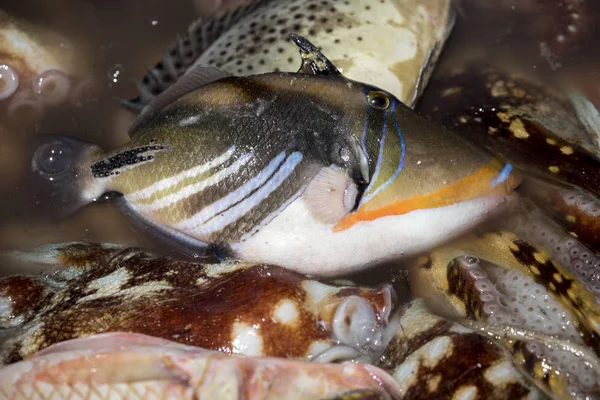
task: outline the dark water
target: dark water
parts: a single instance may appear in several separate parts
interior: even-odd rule
[[[153,64],[172,43],[177,32],[181,33],[198,14],[192,0],[46,0],[42,2],[30,0],[3,0],[0,8],[35,27],[55,33],[65,38],[58,43],[87,65],[76,71],[83,77],[92,79],[96,87],[96,93],[82,105],[50,109],[42,120],[36,122],[29,118],[9,122],[5,109],[0,108],[0,218],[0,251],[31,248],[37,245],[53,242],[83,239],[104,242],[113,242],[151,247],[157,246],[151,237],[132,224],[111,204],[93,204],[64,219],[55,221],[30,213],[25,205],[36,188],[26,186],[24,179],[27,172],[27,142],[35,133],[57,133],[69,135],[110,148],[118,146],[127,141],[127,127],[133,117],[120,107],[116,99],[132,97],[136,92],[131,80],[144,75],[144,66]],[[460,10],[456,28],[439,64],[449,66],[458,58],[471,54],[484,54],[499,62],[513,62],[521,68],[537,71],[542,75],[555,73],[556,61],[551,50],[545,54],[539,47],[540,40],[562,34],[569,28],[555,2],[531,0],[522,2],[516,7],[506,1],[484,0],[463,0],[458,3]],[[561,50],[560,69],[574,69],[589,79],[600,80],[596,66],[600,53],[592,51],[599,35],[594,24],[586,24],[585,39],[579,40],[577,46]],[[0,267],[0,274],[18,271],[22,265],[4,261]]]
[[[54,0],[42,2],[31,1],[2,1],[0,9],[27,23],[18,25],[25,33],[42,29],[39,39],[49,41],[46,31],[61,35],[58,45],[65,47],[87,66],[76,69],[81,78],[92,78],[96,91],[83,105],[75,107],[67,105],[48,109],[42,120],[35,121],[27,115],[16,121],[8,116],[6,108],[0,108],[0,216],[3,221],[0,225],[0,251],[31,248],[37,245],[53,242],[83,239],[149,246],[153,244],[111,204],[95,204],[84,208],[68,218],[57,221],[47,219],[48,215],[33,215],[27,204],[35,189],[26,185],[28,140],[37,133],[56,133],[74,136],[107,148],[117,147],[128,140],[127,127],[133,116],[121,109],[116,99],[133,97],[136,93],[133,80],[145,74],[145,65],[152,65],[172,42],[178,32],[185,31],[186,26],[198,16],[191,1],[159,1],[149,0],[105,1]],[[14,272],[22,266],[4,262],[0,267],[0,273]]]

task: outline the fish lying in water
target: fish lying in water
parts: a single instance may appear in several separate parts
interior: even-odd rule
[[[343,2],[328,0],[247,0],[233,8],[221,3],[225,10],[210,18],[201,18],[190,25],[186,34],[178,39],[176,43],[147,73],[137,84],[139,97],[123,103],[128,108],[137,111],[188,71],[197,66],[214,67],[239,76],[278,71],[294,71],[296,60],[293,46],[289,45],[288,34],[293,32],[311,38],[336,66],[344,71],[346,77],[386,89],[410,107],[423,90],[454,23],[454,14],[451,0],[381,0],[374,3],[370,0],[348,0]],[[204,5],[210,9],[210,1]]]
[[[38,400],[58,398],[159,399],[291,399],[399,399],[398,385],[389,374],[377,367],[367,364],[346,363],[342,364],[319,364],[274,358],[233,356],[196,347],[186,346],[165,340],[137,334],[112,333],[60,343],[29,358],[1,369],[0,398],[14,400]]]
[[[99,333],[121,331],[140,333],[212,350],[245,355],[293,358],[323,362],[336,361],[364,356],[365,361],[378,358],[395,328],[388,323],[396,302],[395,290],[388,284],[374,289],[346,284],[325,283],[273,265],[224,262],[214,264],[178,261],[115,245],[76,243],[43,246],[33,253],[15,253],[14,257],[58,270],[49,276],[17,275],[0,279],[0,364],[18,361],[55,343]],[[2,341],[3,332],[10,336]]]
[[[134,216],[188,247],[210,246],[237,259],[263,261],[317,275],[340,275],[380,262],[424,251],[473,227],[504,203],[519,182],[510,165],[503,163],[484,150],[419,116],[384,90],[345,78],[323,54],[302,36],[292,35],[303,59],[299,73],[278,72],[247,77],[234,77],[213,68],[197,68],[149,104],[131,127],[132,142],[110,153],[68,137],[43,136],[30,164],[38,187],[46,187],[46,194],[73,209],[93,201],[109,193],[119,193],[121,204]]]

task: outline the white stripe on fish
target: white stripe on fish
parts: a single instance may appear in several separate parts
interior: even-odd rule
[[[185,230],[188,235],[195,237],[202,237],[217,232],[226,226],[236,221],[257,206],[283,183],[294,171],[298,164],[302,161],[303,155],[299,152],[293,152],[286,160],[268,182],[265,184],[252,195],[236,205],[236,206],[217,216],[203,224],[198,224],[194,216],[175,225],[176,230]],[[195,225],[195,227],[189,228]]]
[[[154,194],[162,190],[164,190],[177,184],[186,179],[197,176],[211,169],[221,165],[230,159],[236,150],[236,146],[232,145],[227,151],[215,158],[203,164],[184,171],[176,175],[161,180],[143,189],[127,195],[127,199],[130,201],[135,201],[151,197]]]
[[[176,193],[173,193],[163,197],[153,202],[152,204],[143,206],[145,211],[155,211],[172,205],[184,199],[201,192],[207,188],[215,185],[231,175],[236,173],[253,158],[253,153],[241,155],[233,164],[217,172],[206,179],[201,181],[184,187]]]
[[[261,171],[254,177],[231,193],[204,208],[193,216],[190,220],[193,224],[187,224],[180,228],[191,228],[205,223],[218,214],[226,210],[233,205],[243,200],[255,190],[260,187],[272,176],[282,163],[286,156],[285,152],[281,152]]]

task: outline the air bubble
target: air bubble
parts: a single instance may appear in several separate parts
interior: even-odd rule
[[[111,83],[112,84],[116,84],[119,80],[119,79],[123,72],[123,66],[119,64],[115,64],[108,72],[108,77]]]

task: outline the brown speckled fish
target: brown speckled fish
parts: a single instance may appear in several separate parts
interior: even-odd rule
[[[228,353],[293,358],[323,362],[361,357],[370,360],[376,359],[388,341],[387,326],[395,305],[395,291],[388,285],[373,289],[355,286],[326,284],[273,265],[233,263],[218,264],[181,262],[118,246],[72,243],[45,247],[32,254],[14,254],[20,259],[62,269],[51,276],[12,276],[0,280],[0,329],[5,329],[10,336],[0,346],[0,360],[5,363],[15,362],[55,343],[105,332],[134,332]]]
[[[239,76],[278,71],[294,72],[296,68],[296,54],[288,39],[288,33],[298,33],[318,44],[319,48],[348,78],[380,87],[390,92],[405,104],[412,105],[424,87],[454,22],[454,14],[450,0],[345,0],[250,0],[231,10],[194,22],[171,50],[163,55],[161,61],[149,69],[145,77],[137,84],[140,97],[125,104],[134,109],[138,109],[167,88],[187,71],[197,66],[214,67]]]

